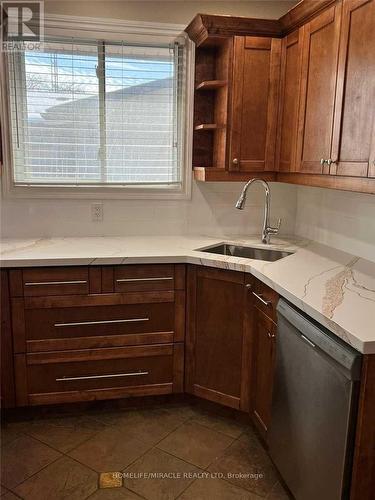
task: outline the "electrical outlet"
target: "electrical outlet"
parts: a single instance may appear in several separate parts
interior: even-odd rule
[[[95,203],[91,205],[91,218],[93,222],[102,222],[103,220],[103,204],[101,203]]]

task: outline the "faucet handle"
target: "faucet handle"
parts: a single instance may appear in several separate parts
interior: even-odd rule
[[[278,220],[277,226],[275,227],[268,227],[267,229],[267,233],[270,234],[277,235],[279,231],[281,226],[282,220],[280,217]]]

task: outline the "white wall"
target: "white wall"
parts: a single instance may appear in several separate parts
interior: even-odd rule
[[[47,13],[81,16],[102,17],[131,20],[188,24],[197,13],[218,14],[264,18],[279,18],[297,2],[297,0],[206,0],[199,1],[183,0],[106,0],[46,0],[45,9]]]
[[[254,187],[254,192],[249,193],[249,204],[243,212],[234,209],[234,204],[242,187],[242,183],[214,183],[204,184],[194,183],[192,200],[167,202],[163,201],[104,201],[104,220],[100,223],[91,222],[90,200],[6,200],[2,201],[1,222],[1,237],[35,237],[81,235],[128,235],[200,233],[222,236],[237,236],[251,234],[260,231],[263,207],[263,196],[259,186]],[[76,1],[50,0],[45,2],[46,12],[59,14],[147,21],[180,23],[187,24],[197,12],[239,15],[253,17],[278,18],[290,8],[296,1],[279,0],[239,1],[195,1],[183,0],[161,1],[126,1],[80,0]],[[295,218],[296,190],[293,186],[274,184],[272,188],[274,213],[275,217],[283,217],[283,234],[293,234]]]
[[[371,195],[326,189],[297,186],[297,195],[296,234],[306,237],[362,257],[375,261],[375,195]]]
[[[234,205],[242,187],[242,183],[194,183],[192,199],[187,201],[147,201],[129,200],[103,201],[104,213],[104,222],[92,222],[90,206],[95,200],[3,200],[1,214],[1,236],[19,238],[56,236],[145,235],[204,234],[224,238],[237,237],[260,233],[262,220],[264,196],[260,186],[254,185],[249,192],[247,205],[243,211],[235,210]],[[275,183],[271,183],[271,216],[274,223],[279,216],[283,219],[281,235],[300,235],[368,259],[375,261],[375,196],[348,192]]]
[[[91,206],[94,200],[3,200],[1,215],[1,236],[18,238],[60,236],[102,236],[197,234],[204,234],[221,237],[245,236],[251,234],[260,234],[263,212],[264,195],[260,186],[254,185],[249,192],[246,208],[242,211],[236,210],[234,206],[243,185],[242,183],[193,183],[193,198],[187,201],[131,200],[103,200],[104,214],[104,222],[91,222]],[[296,203],[296,188],[285,184],[273,183],[271,187],[272,201],[271,214],[275,220],[279,217],[283,217],[282,234],[293,234],[294,230]]]

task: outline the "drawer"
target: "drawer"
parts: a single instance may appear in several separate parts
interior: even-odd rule
[[[276,321],[276,308],[279,297],[279,295],[272,289],[259,280],[252,277],[251,282],[251,286],[249,290],[252,295],[254,301],[254,305],[259,309],[266,315],[274,321]]]
[[[148,264],[146,265],[133,265],[119,266],[114,268],[114,292],[121,292],[146,291],[171,290],[175,289],[175,265],[161,264],[154,265]]]
[[[22,272],[22,279],[23,293],[25,297],[57,295],[80,295],[89,293],[89,272],[87,267],[51,267],[47,268],[24,269]]]
[[[154,346],[143,346],[107,349],[79,350],[64,352],[38,353],[23,355],[17,355],[16,365],[17,369],[16,376],[18,380],[17,405],[53,403],[122,397],[134,395],[163,394],[182,391],[183,355],[183,344],[168,344]]]
[[[171,302],[140,304],[120,304],[86,307],[59,307],[35,309],[25,309],[25,323],[26,351],[33,352],[55,350],[89,348],[172,342],[175,328],[175,304]]]
[[[56,350],[110,347],[183,341],[185,328],[185,291],[181,290],[164,291],[94,294],[78,296],[52,296],[13,298],[11,303],[12,315],[14,353],[20,353]]]

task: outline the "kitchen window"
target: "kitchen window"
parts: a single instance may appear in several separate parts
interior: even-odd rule
[[[186,58],[184,41],[154,42],[140,43],[138,38],[137,42],[115,41],[110,40],[69,37],[46,38],[41,49],[8,54],[9,112],[11,152],[11,180],[14,188],[38,188],[38,192],[71,192],[73,187],[80,192],[106,193],[109,198],[114,193],[131,193],[131,197],[137,197],[137,192],[156,193],[164,197],[181,193],[186,195],[186,129]]]

